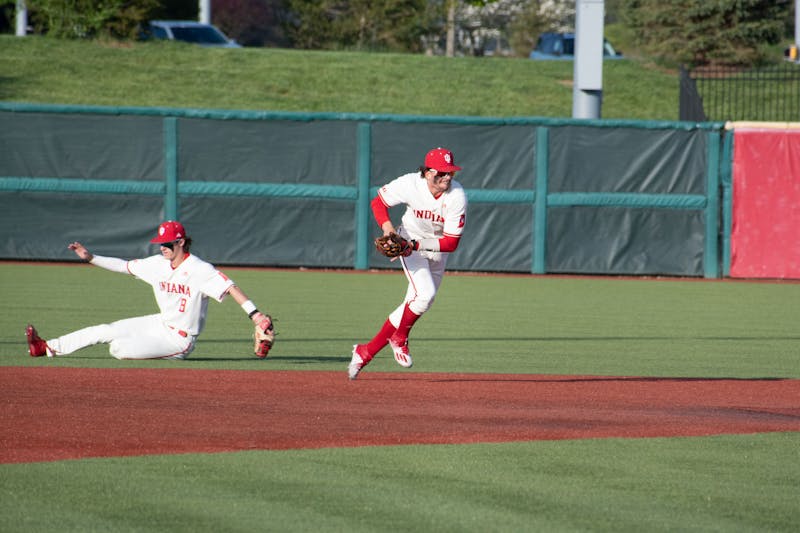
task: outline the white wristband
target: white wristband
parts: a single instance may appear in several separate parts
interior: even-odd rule
[[[419,239],[419,245],[418,250],[424,250],[437,252],[440,250],[439,239],[435,238],[430,239]]]
[[[255,305],[251,300],[247,300],[247,301],[241,304],[242,309],[249,315],[253,314],[257,309]]]

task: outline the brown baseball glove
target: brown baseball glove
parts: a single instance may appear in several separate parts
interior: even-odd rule
[[[414,241],[408,240],[393,232],[392,233],[377,238],[374,242],[377,250],[383,255],[390,258],[393,258],[401,256],[406,257],[412,253],[414,246]]]
[[[257,357],[261,359],[265,359],[274,343],[275,336],[274,329],[271,317],[269,315],[265,315],[266,318],[257,324],[254,331],[254,352]]]

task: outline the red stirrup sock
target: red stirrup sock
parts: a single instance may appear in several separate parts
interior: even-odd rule
[[[411,329],[420,316],[411,311],[408,305],[406,303],[400,323],[391,338],[401,341],[406,341]]]
[[[388,340],[394,333],[396,329],[387,318],[380,330],[371,341],[366,344],[366,349],[369,355],[370,359],[388,344]]]

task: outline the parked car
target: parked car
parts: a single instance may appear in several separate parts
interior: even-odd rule
[[[575,37],[574,33],[557,33],[550,32],[541,34],[534,49],[529,56],[530,59],[539,60],[574,60],[575,46]],[[609,41],[604,38],[603,51],[604,59],[619,59],[623,57],[621,53],[615,50]]]
[[[155,20],[149,22],[142,33],[142,39],[160,39],[181,41],[211,47],[240,48],[241,46],[213,25],[193,21],[167,20]]]

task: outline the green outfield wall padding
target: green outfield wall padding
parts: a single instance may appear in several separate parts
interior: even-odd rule
[[[546,246],[548,229],[547,224],[548,191],[549,173],[549,129],[541,126],[537,129],[536,150],[539,155],[536,159],[535,166],[535,175],[534,222],[531,228],[533,257],[532,274],[546,274]]]
[[[370,243],[380,232],[368,206],[378,187],[402,174],[417,171],[427,150],[440,146],[451,149],[463,170],[456,177],[466,190],[470,204],[465,232],[458,250],[449,259],[449,268],[460,270],[547,273],[655,274],[718,277],[720,269],[718,241],[720,211],[729,208],[719,199],[727,184],[719,175],[728,172],[722,124],[649,121],[424,116],[48,105],[0,103],[0,259],[75,260],[65,244],[77,238],[97,253],[130,258],[155,252],[148,239],[163,218],[177,218],[186,224],[198,254],[214,263],[322,268],[398,268],[377,253]],[[403,210],[392,208],[389,213],[398,224]]]
[[[324,121],[305,122],[283,121],[219,121],[200,119],[178,119],[178,164],[181,176],[192,181],[225,182],[229,181],[263,183],[345,185],[354,187],[357,168],[357,123]]]
[[[703,195],[680,195],[672,194],[666,195],[622,193],[553,193],[547,195],[547,206],[559,207],[582,206],[609,207],[671,208],[686,209],[704,209],[707,204],[707,198]]]
[[[572,274],[657,275],[668,271],[671,275],[696,276],[702,272],[704,256],[704,212],[695,210],[610,208],[587,207],[555,208],[548,210],[547,271]]]
[[[30,191],[98,194],[138,194],[163,196],[167,189],[163,182],[120,180],[74,179],[51,178],[45,177],[36,178],[26,177],[0,177],[0,191],[12,192],[17,191]]]
[[[717,237],[713,238],[705,238],[704,243],[704,258],[703,265],[705,278],[715,278],[719,276],[719,257],[718,246],[720,229],[719,200],[720,191],[719,184],[720,180],[719,176],[720,170],[719,160],[720,156],[720,136],[716,134],[706,134],[707,146],[706,190],[708,191],[704,215],[705,221],[705,228],[704,235]]]
[[[163,118],[140,116],[110,116],[85,114],[13,113],[0,112],[0,178],[13,176],[118,180],[153,181],[164,183]]]
[[[130,259],[151,254],[155,251],[148,241],[155,235],[152,221],[163,217],[163,198],[130,194],[95,194],[36,192],[0,192],[0,230],[2,234],[2,259],[16,260],[20,259],[55,260],[76,260],[75,254],[66,247],[72,241],[82,241],[96,253]]]
[[[722,227],[721,234],[722,260],[721,258],[722,270],[722,274],[725,278],[730,276],[731,254],[730,248],[731,244],[732,216],[733,194],[733,179],[732,181],[734,135],[733,131],[726,130],[724,135],[723,146],[723,152],[721,160],[720,182],[720,186],[722,190],[721,221]]]
[[[165,178],[166,190],[164,202],[165,202],[165,218],[173,220],[178,218],[180,213],[178,202],[179,187],[178,148],[178,130],[177,119],[174,117],[166,117],[164,120],[163,136],[165,160]]]
[[[353,203],[318,199],[237,197],[231,198],[201,198],[184,203],[181,219],[194,240],[192,249],[203,258],[214,258],[215,263],[260,266],[265,265],[282,267],[325,266],[331,268],[352,268],[355,249],[355,226],[353,222]],[[287,231],[290,237],[298,240],[293,245],[287,245]],[[237,227],[245,221],[244,230]]]
[[[630,128],[603,128],[576,126],[550,129],[550,169],[548,188],[551,193],[583,192],[604,193],[680,194],[705,195],[706,161],[706,131],[661,130]]]
[[[355,258],[354,265],[356,269],[364,270],[368,268],[369,264],[368,252],[373,248],[369,244],[369,233],[371,223],[370,210],[370,179],[372,140],[372,132],[371,123],[361,121],[358,125],[357,136],[358,150],[357,173],[356,179],[357,183],[355,214],[356,233],[355,238]]]

